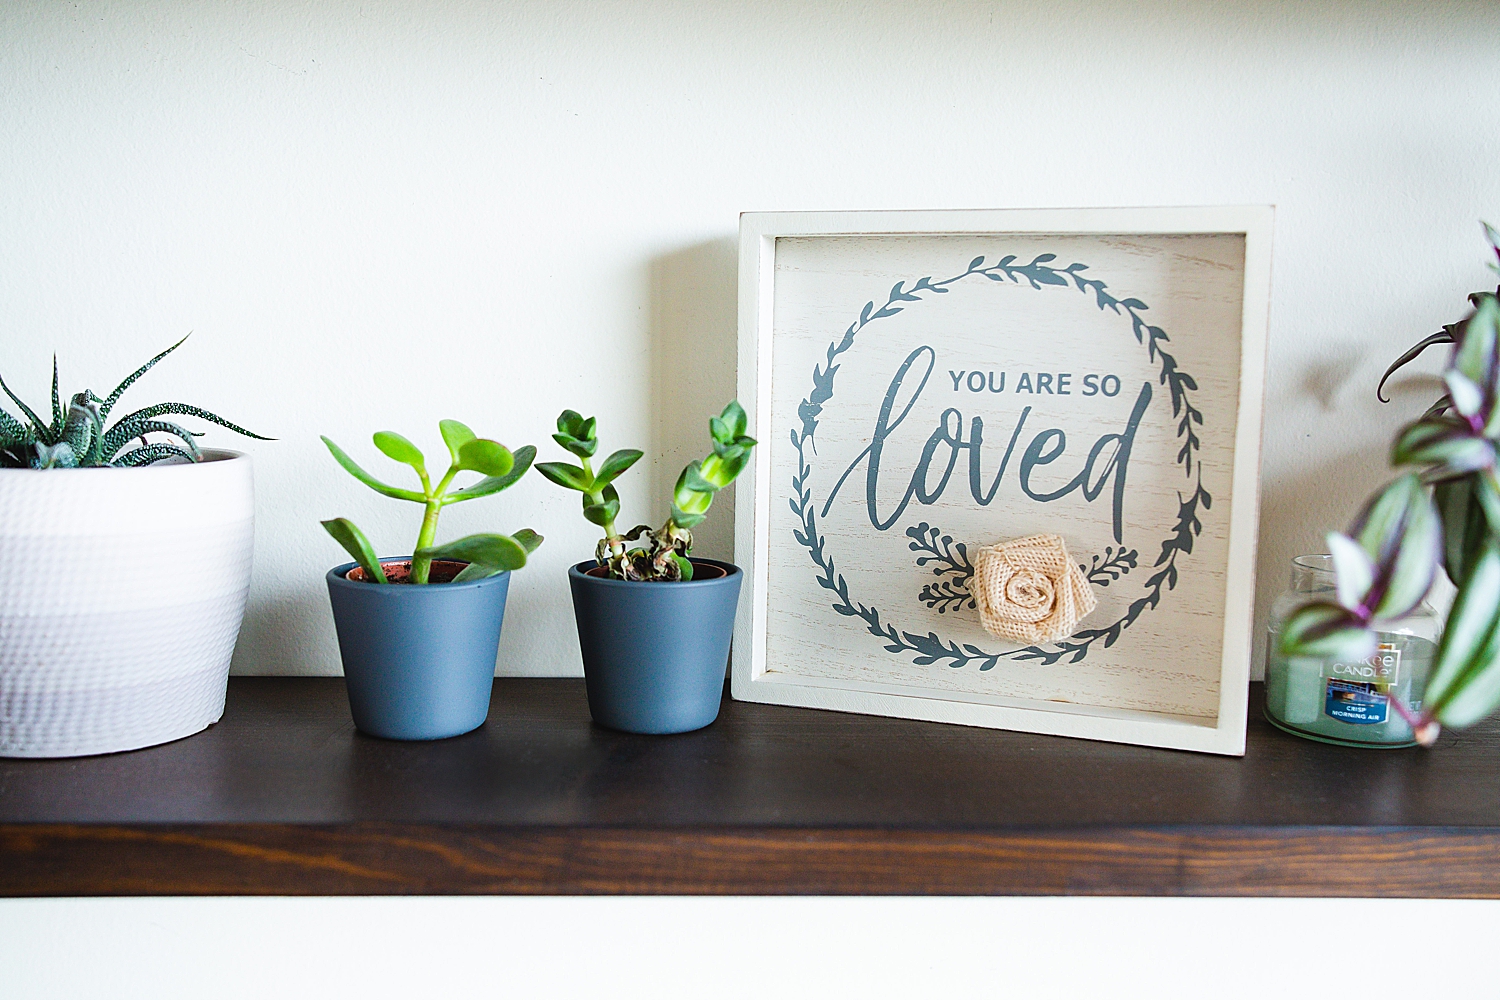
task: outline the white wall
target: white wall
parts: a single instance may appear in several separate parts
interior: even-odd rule
[[[255,444],[260,511],[254,592],[235,667],[242,673],[336,673],[338,661],[320,575],[343,557],[316,520],[346,513],[393,553],[409,547],[417,514],[365,491],[335,467],[316,439],[324,432],[376,463],[368,433],[389,426],[437,449],[436,419],[454,415],[511,444],[534,442],[551,455],[550,420],[564,405],[599,414],[604,447],[645,446],[662,464],[621,484],[628,523],[665,514],[664,486],[704,439],[704,419],[733,393],[736,214],[743,210],[1258,203],[1278,205],[1260,567],[1262,613],[1292,554],[1314,548],[1380,478],[1386,438],[1433,393],[1430,384],[1402,383],[1391,407],[1376,405],[1372,386],[1389,357],[1460,310],[1464,294],[1486,280],[1477,217],[1500,217],[1496,127],[1500,109],[1500,7],[1490,3],[760,2],[290,2],[12,2],[0,14],[0,374],[31,398],[44,397],[50,352],[57,350],[66,387],[103,387],[190,329],[194,338],[131,396],[193,401],[281,439]],[[507,495],[449,511],[446,532],[533,525],[550,540],[514,585],[500,668],[518,674],[576,673],[579,664],[562,568],[593,548],[574,499],[534,476]],[[702,536],[708,554],[728,555],[732,517],[725,497]]]

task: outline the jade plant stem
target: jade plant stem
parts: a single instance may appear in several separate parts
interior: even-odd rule
[[[446,490],[459,469],[453,465],[439,483],[435,491],[431,488],[430,481],[425,469],[418,470],[425,498],[423,519],[416,545],[416,553],[412,560],[410,579],[413,584],[426,584],[429,578],[432,559],[430,555],[421,555],[421,550],[431,548],[435,542],[440,514],[445,502]]]

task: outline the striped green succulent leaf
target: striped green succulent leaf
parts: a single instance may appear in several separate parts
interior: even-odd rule
[[[1332,602],[1311,602],[1295,610],[1283,624],[1279,641],[1282,654],[1290,656],[1323,657],[1353,662],[1368,657],[1376,648],[1375,633],[1350,610]]]
[[[50,433],[54,440],[61,440],[65,421],[65,416],[60,397],[58,363],[57,357],[54,352],[51,392],[52,422],[49,428]]]
[[[1468,578],[1488,538],[1488,525],[1484,508],[1477,495],[1478,486],[1476,477],[1470,476],[1439,483],[1434,488],[1434,500],[1439,512],[1443,527],[1444,549],[1443,565],[1451,581],[1460,588]]]
[[[1494,467],[1496,459],[1494,443],[1472,427],[1461,417],[1448,414],[1438,414],[1424,417],[1408,425],[1401,431],[1392,447],[1391,459],[1393,465],[1416,465],[1435,466],[1428,473],[1429,480],[1450,478],[1482,468]]]
[[[191,334],[189,334],[154,357],[121,382],[100,405],[101,414],[106,420],[113,407],[127,389],[152,368],[156,364],[183,344]]]
[[[1404,616],[1423,599],[1430,589],[1443,551],[1441,522],[1427,488],[1416,474],[1408,474],[1393,481],[1369,502],[1351,527],[1349,534],[1369,556],[1375,567],[1371,584],[1361,603],[1368,617],[1393,618]]]
[[[250,431],[211,412],[188,404],[169,402],[146,407],[121,417],[106,433],[106,449],[111,442],[117,441],[116,448],[126,440],[139,435],[132,432],[136,422],[156,419],[168,415],[190,416],[219,425],[243,436],[258,440],[275,440]]]
[[[4,409],[0,409],[0,445],[9,446],[13,445],[28,444],[35,440],[34,432]]]
[[[1500,705],[1500,548],[1491,540],[1477,560],[1468,578],[1455,596],[1426,693],[1426,710],[1442,724],[1462,728],[1483,718]]]
[[[170,459],[180,459],[191,463],[195,460],[193,454],[178,446],[162,443],[153,443],[138,447],[117,457],[111,464],[120,467],[136,467]]]
[[[1464,325],[1449,368],[1445,375],[1454,409],[1467,418],[1476,418],[1481,426],[1487,421],[1493,403],[1497,373],[1497,322],[1500,318],[1500,305],[1492,294],[1479,299],[1475,312]]]
[[[51,468],[121,465],[132,466],[182,457],[195,462],[202,456],[193,438],[200,436],[160,417],[173,414],[198,417],[248,437],[270,440],[198,407],[180,403],[165,403],[135,411],[105,429],[106,418],[125,390],[184,341],[179,341],[138,369],[103,400],[89,390],[74,394],[65,408],[55,355],[51,388],[51,420],[45,420],[0,380],[0,389],[21,409],[25,423],[0,409],[0,465]],[[145,437],[150,434],[167,434],[177,443],[153,442]],[[141,446],[121,454],[133,439],[141,438]]]
[[[128,429],[133,432],[127,436],[106,434],[101,441],[98,453],[105,457],[105,461],[113,461],[116,455],[130,442],[147,434],[158,433],[169,434],[182,442],[181,448],[190,454],[193,461],[201,460],[201,452],[195,440],[196,435],[176,423],[165,421],[148,420],[134,422]]]
[[[50,425],[41,419],[25,402],[18,397],[0,377],[0,387],[19,408],[30,423],[34,440],[39,443],[49,445],[56,443],[56,435],[50,433]]]
[[[58,442],[52,445],[36,444],[36,452],[35,467],[39,469],[68,468],[75,468],[79,465],[77,456],[70,444],[66,442]]]
[[[78,393],[71,399],[61,430],[61,439],[68,444],[83,465],[90,465],[99,439],[102,422],[98,415],[97,407],[89,398],[89,393]]]

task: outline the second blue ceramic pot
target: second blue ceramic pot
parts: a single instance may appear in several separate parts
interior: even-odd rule
[[[333,610],[352,715],[357,728],[370,735],[399,740],[432,740],[460,735],[479,727],[487,718],[510,573],[460,583],[380,584],[347,579],[354,562],[330,570],[326,578]],[[410,560],[381,560],[388,576]],[[439,564],[434,563],[433,578],[439,578]]]
[[[684,582],[633,582],[587,574],[596,564],[590,561],[570,567],[569,575],[582,654],[590,713],[598,724],[623,731],[648,734],[682,733],[712,724],[719,711],[742,578],[742,571],[733,564],[694,558],[695,579]]]

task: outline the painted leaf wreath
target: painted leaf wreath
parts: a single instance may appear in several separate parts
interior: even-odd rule
[[[860,618],[869,633],[883,641],[887,652],[911,655],[916,666],[944,662],[955,669],[977,664],[979,671],[991,670],[1003,659],[1055,664],[1067,656],[1069,663],[1082,662],[1096,642],[1108,649],[1145,611],[1159,606],[1164,590],[1174,590],[1179,578],[1177,558],[1191,553],[1202,528],[1200,511],[1212,508],[1212,497],[1203,487],[1197,455],[1202,445],[1196,429],[1203,425],[1203,414],[1191,401],[1198,384],[1162,346],[1170,341],[1165,331],[1143,319],[1149,307],[1139,299],[1114,297],[1104,282],[1083,276],[1089,266],[1076,262],[1064,268],[1052,267],[1057,255],[1045,253],[1022,265],[1013,254],[987,266],[985,256],[975,257],[961,274],[935,282],[930,276],[895,283],[883,307],[869,301],[841,338],[829,344],[824,362],[812,370],[812,391],[798,404],[800,426],[789,433],[798,458],[789,506],[802,523],[792,534],[818,568],[817,584],[837,597],[831,608],[840,615]],[[1044,286],[1071,288],[1093,297],[1099,309],[1130,317],[1133,335],[1159,366],[1159,383],[1167,387],[1181,445],[1175,460],[1193,482],[1189,494],[1180,493],[1177,519],[1144,584],[1145,593],[1131,602],[1122,616],[1106,626],[1079,630],[1063,640],[992,653],[970,643],[960,644],[929,631],[926,635],[905,631],[883,620],[879,609],[852,599],[847,581],[826,552],[809,483],[812,472],[807,455],[825,405],[833,399],[838,358],[853,347],[859,334],[871,323],[901,313],[905,303],[925,301],[927,296],[947,293],[952,285],[979,276],[995,282],[1025,282],[1038,291]],[[973,603],[966,585],[973,572],[963,546],[924,523],[906,531],[912,551],[929,553],[918,558],[919,565],[936,558],[935,575],[942,576],[951,567],[953,578],[925,586],[920,599],[944,612]],[[1092,583],[1116,580],[1136,566],[1137,551],[1111,549],[1081,569]]]

